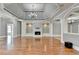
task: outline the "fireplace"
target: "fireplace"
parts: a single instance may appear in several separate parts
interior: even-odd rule
[[[35,31],[35,35],[41,35],[41,32],[39,31]]]

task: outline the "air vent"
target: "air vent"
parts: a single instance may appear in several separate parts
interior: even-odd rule
[[[78,13],[79,13],[79,10],[73,12]]]
[[[79,22],[79,19],[77,19],[73,21],[78,22]]]
[[[60,21],[60,19],[56,19],[55,21]]]
[[[79,20],[75,20],[73,21],[77,21]]]
[[[73,16],[75,14],[70,14],[69,17]]]

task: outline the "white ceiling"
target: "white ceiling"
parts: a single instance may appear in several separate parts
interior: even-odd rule
[[[28,4],[18,4],[19,6],[23,6],[20,8],[23,8],[23,11],[40,11],[44,10],[45,4],[40,3],[32,4],[34,3],[30,3]]]
[[[57,12],[59,10],[60,8],[60,10],[57,15],[61,13],[72,5],[72,3],[4,3],[4,7],[6,11],[7,9],[7,11],[21,19],[26,20],[31,20],[31,19],[28,15],[32,12],[34,11],[37,16],[35,19],[41,20],[49,18],[50,16],[54,16]]]
[[[79,16],[79,7],[74,9],[73,9],[70,14],[69,16],[72,17]]]
[[[72,9],[72,10],[69,14],[67,18],[68,21],[72,20],[70,21],[75,20],[79,20],[79,6],[77,7]]]

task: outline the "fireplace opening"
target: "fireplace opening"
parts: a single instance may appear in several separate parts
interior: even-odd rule
[[[35,34],[36,35],[41,35],[41,32],[40,31],[36,31]]]

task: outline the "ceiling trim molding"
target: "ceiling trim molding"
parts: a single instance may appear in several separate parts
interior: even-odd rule
[[[63,18],[67,18],[71,13],[73,9],[78,8],[78,5],[77,4],[73,4],[68,10],[67,9]]]
[[[46,20],[44,19],[23,19],[26,20]]]
[[[7,9],[5,8],[3,8],[3,9],[15,17],[19,19],[22,19],[18,17]]]
[[[45,12],[43,11],[23,11],[26,12]]]
[[[15,17],[17,17],[18,19],[22,19],[16,16],[16,15],[9,11],[7,8],[3,8],[3,9]],[[24,20],[45,20],[45,19],[24,19]],[[34,12],[38,12],[38,11],[34,11]],[[25,12],[28,12],[28,11],[25,11]],[[30,10],[29,12],[31,12]],[[42,10],[41,12],[43,12]],[[40,11],[39,12],[40,12]]]
[[[62,17],[62,18],[65,18],[67,14],[68,15],[68,13],[72,10],[73,7],[76,5],[76,4],[71,5],[71,6],[62,12],[59,15],[54,18],[58,17],[58,18],[61,18]],[[64,15],[63,15],[64,14]],[[62,16],[63,15],[63,16]]]

